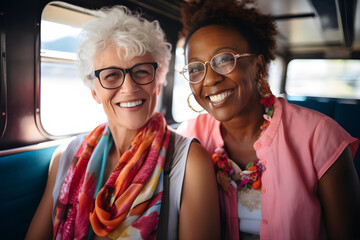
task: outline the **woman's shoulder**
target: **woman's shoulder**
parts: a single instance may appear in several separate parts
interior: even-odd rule
[[[215,129],[219,129],[220,124],[221,123],[214,118],[209,114],[208,113],[204,114],[199,114],[196,118],[182,122],[177,129],[177,132],[185,136],[198,138],[202,143],[211,136],[214,137],[214,136],[217,132],[213,130]]]
[[[283,141],[292,141],[298,143],[303,142],[302,146],[306,146],[311,143],[314,144],[314,149],[328,149],[328,145],[330,141],[333,142],[334,146],[339,145],[340,142],[344,141],[346,142],[353,141],[353,138],[333,119],[319,112],[289,103],[284,98],[278,98],[276,102],[275,101],[274,113],[269,126],[263,135],[260,139],[261,145],[265,145],[261,143],[272,142],[276,144],[272,146],[287,144]]]
[[[284,130],[288,135],[292,135],[299,140],[306,140],[310,141],[318,147],[314,149],[321,149],[323,154],[324,149],[335,149],[341,146],[341,152],[345,146],[349,144],[353,145],[356,140],[342,127],[333,119],[330,117],[314,110],[292,104],[283,99],[281,102],[283,112],[281,121],[283,122]]]
[[[174,137],[174,149],[172,158],[171,171],[174,172],[183,171],[185,168],[189,159],[204,158],[205,158],[209,157],[208,153],[205,148],[201,145],[198,139],[184,136],[175,132],[173,132],[175,136]]]
[[[88,133],[83,133],[74,137],[71,141],[60,146],[60,147],[63,151],[62,150],[62,155],[75,155],[76,152],[84,140]]]
[[[174,144],[176,148],[183,147],[190,141],[191,142],[194,138],[186,136],[181,134],[176,130],[171,130],[174,135]]]
[[[50,165],[51,167],[52,165],[56,166],[56,175],[63,174],[65,174],[71,162],[77,151],[84,139],[86,135],[85,133],[67,139],[65,140],[58,146],[53,155],[52,158]]]
[[[171,171],[177,171],[181,169],[180,171],[184,170],[187,165],[187,162],[192,161],[198,161],[200,165],[201,163],[202,165],[203,160],[207,160],[211,159],[209,154],[205,148],[201,145],[198,139],[190,137],[187,137],[174,132],[175,136],[174,146],[173,161],[171,169]]]
[[[174,131],[171,132],[174,134],[174,149],[172,159],[173,157],[171,168],[173,169],[178,166],[180,165],[183,167],[185,167],[187,157],[191,143],[194,139],[189,137],[184,136]]]
[[[315,127],[321,123],[335,127],[340,127],[340,126],[335,120],[328,116],[322,113],[315,110],[304,107],[290,103],[288,103],[285,99],[279,98],[279,100],[281,104],[283,114],[282,120],[291,122],[294,124],[306,125],[308,129],[311,125]]]
[[[76,153],[76,152],[79,148],[87,134],[88,133],[82,133],[72,138],[66,142],[65,142],[59,146],[54,154],[53,160],[54,159],[59,162],[56,164],[58,165],[57,174],[57,179],[59,179],[64,178],[71,163]]]
[[[71,163],[77,151],[87,134],[88,133],[82,133],[72,138],[60,145],[54,154],[53,159],[53,161],[56,161],[57,168],[54,173],[55,175],[55,181],[53,189],[53,197],[54,201],[53,203],[55,204],[60,192],[60,189],[64,180]],[[53,208],[53,210],[55,206],[54,204]]]
[[[202,113],[204,114],[200,114],[195,118],[194,118],[184,121],[179,125],[178,130],[180,130],[185,129],[190,127],[194,127],[198,125],[213,125],[217,123],[216,119],[211,115],[208,113]]]
[[[74,156],[76,152],[76,151],[80,146],[82,142],[86,135],[84,132],[84,134],[76,135],[78,136],[68,138],[63,140],[62,142],[53,153],[51,164],[55,163],[58,167],[60,162],[64,162],[64,159],[72,159],[71,155]],[[63,163],[59,165],[62,167]]]

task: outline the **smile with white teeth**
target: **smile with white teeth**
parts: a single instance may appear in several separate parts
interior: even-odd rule
[[[126,102],[119,103],[119,106],[125,108],[130,108],[138,106],[142,104],[143,102],[143,100],[136,100],[138,101]]]
[[[227,92],[223,92],[219,94],[209,96],[209,99],[213,102],[217,102],[215,103],[223,101],[224,99],[230,95],[231,95],[232,91],[225,91]]]

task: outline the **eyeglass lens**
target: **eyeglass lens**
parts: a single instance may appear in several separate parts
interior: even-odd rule
[[[216,55],[210,60],[210,64],[213,70],[220,74],[227,74],[233,70],[235,66],[235,58],[233,54],[232,53],[224,52],[225,53],[220,53]],[[185,66],[182,73],[187,80],[194,83],[199,82],[203,79],[206,73],[206,66],[204,63],[200,62],[192,62]]]
[[[236,63],[234,54],[227,52],[223,52],[225,53],[220,53],[216,55],[210,60],[210,64],[213,70],[220,74],[227,74],[231,72],[234,68]],[[182,73],[187,80],[194,83],[201,82],[204,77],[206,73],[206,66],[204,63],[200,62],[192,62],[185,66],[182,72]]]
[[[110,68],[102,70],[99,74],[100,82],[104,88],[116,88],[120,87],[123,83],[125,78],[125,70],[120,68]],[[154,80],[155,72],[155,68],[152,64],[148,63],[144,63],[146,64],[140,64],[133,67],[128,70],[134,82],[140,85],[144,85],[149,83],[153,81]]]

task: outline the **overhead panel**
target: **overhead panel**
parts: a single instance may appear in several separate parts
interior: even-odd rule
[[[293,51],[317,48],[321,46],[339,46],[344,44],[344,40],[339,13],[335,0],[326,1],[310,0],[279,0],[275,1],[259,0],[258,5],[264,13],[272,14],[276,20],[279,32],[278,39],[279,47],[287,48]]]
[[[355,32],[353,46],[354,50],[360,51],[360,3],[358,2],[357,1],[356,10],[355,12],[358,14],[355,16],[355,27],[354,25]]]

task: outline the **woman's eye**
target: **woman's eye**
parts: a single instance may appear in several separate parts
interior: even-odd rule
[[[116,72],[114,72],[109,74],[105,77],[111,77],[118,76],[120,75]]]
[[[133,75],[138,76],[145,76],[151,73],[148,72],[150,71],[144,70],[138,70],[135,72],[133,72]]]
[[[218,59],[217,60],[216,64],[218,65],[221,64],[234,61],[234,58],[231,56],[226,56],[222,57]]]
[[[115,71],[113,72],[107,73],[105,76],[104,80],[108,81],[112,81],[116,80],[122,76],[123,75],[119,72]]]
[[[193,74],[199,72],[199,71],[203,71],[203,67],[199,65],[199,66],[190,67],[189,70],[189,74]]]
[[[152,74],[148,71],[144,69],[145,70],[137,70],[134,72],[132,72],[132,76],[135,81],[144,80],[150,78],[150,77]]]

